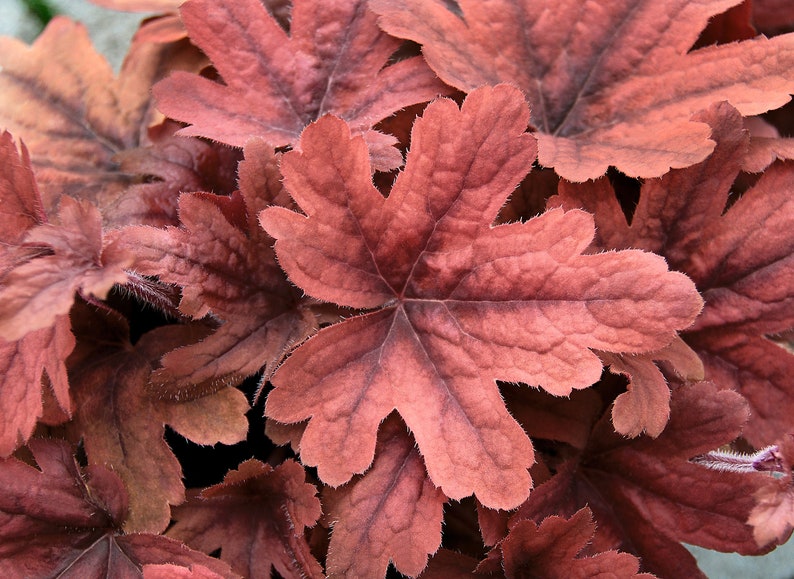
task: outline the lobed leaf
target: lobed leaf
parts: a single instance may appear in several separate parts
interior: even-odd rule
[[[612,420],[616,431],[627,436],[638,436],[643,433],[655,438],[664,430],[669,418],[670,391],[666,377],[656,364],[665,363],[672,366],[672,372],[685,381],[698,381],[704,379],[704,368],[703,363],[696,353],[680,338],[676,338],[671,344],[656,352],[640,355],[626,356],[617,354],[601,353],[601,359],[613,374],[624,374],[629,380],[626,392],[619,395],[615,400],[612,412]]]
[[[614,577],[615,579],[641,577],[649,579],[654,576],[645,573],[639,574],[639,561],[630,554],[608,551],[588,556],[578,556],[588,543],[595,531],[592,513],[586,506],[567,519],[556,516],[546,517],[539,526],[530,520],[522,520],[516,523],[495,551],[502,555],[497,559],[488,559],[476,569],[480,572],[488,570],[495,572],[503,569],[506,578],[541,577],[552,579],[575,578],[588,579],[594,577]]]
[[[30,332],[51,327],[59,317],[68,313],[74,301],[76,292],[88,298],[104,299],[114,284],[127,282],[127,276],[124,269],[132,263],[131,256],[125,252],[106,248],[103,242],[101,216],[97,208],[85,201],[81,202],[65,195],[61,200],[58,215],[58,224],[45,223],[29,229],[23,241],[25,245],[42,249],[43,254],[18,265],[0,277],[0,337],[10,341],[18,340]]]
[[[189,123],[179,134],[206,137],[241,148],[250,138],[261,137],[274,147],[296,145],[303,127],[327,113],[333,113],[345,119],[368,140],[376,170],[390,170],[402,164],[402,157],[394,147],[395,139],[371,129],[376,123],[406,106],[430,100],[445,89],[420,58],[415,57],[386,66],[390,57],[399,48],[399,42],[379,30],[365,0],[294,0],[288,33],[284,31],[259,0],[234,1],[192,0],[181,7],[181,14],[191,40],[209,56],[225,83],[221,84],[193,74],[176,73],[154,87],[159,109],[172,118]]]
[[[184,168],[184,150],[193,157],[191,162],[209,175],[212,159],[201,160],[202,146],[194,144],[194,151],[186,144],[177,152],[150,139],[146,129],[156,120],[150,93],[152,84],[172,69],[197,70],[205,60],[192,47],[138,42],[133,44],[118,77],[114,76],[109,64],[93,49],[84,26],[56,16],[30,48],[13,38],[0,38],[0,128],[5,128],[24,139],[30,149],[32,162],[41,191],[43,210],[54,217],[62,194],[90,202],[99,208],[106,226],[128,224],[133,216],[145,223],[157,224],[174,221],[174,200],[179,189],[194,189],[205,180]],[[162,160],[156,168],[150,163],[141,174],[124,156],[142,147],[159,149],[155,154]],[[143,182],[155,180],[159,185]]]
[[[320,515],[320,503],[316,496],[316,488],[305,481],[305,472],[299,464],[290,460],[274,468],[251,458],[242,463],[237,470],[230,471],[221,483],[205,489],[174,510],[175,523],[167,534],[208,553],[221,549],[221,559],[244,577],[270,579],[273,569],[285,578],[324,578],[322,569],[310,551],[304,535],[304,528],[313,526]]]
[[[506,410],[494,379],[538,385],[559,396],[594,383],[601,373],[601,362],[590,348],[619,352],[639,352],[660,348],[674,339],[676,329],[689,325],[702,305],[688,278],[668,271],[660,257],[634,251],[582,256],[593,235],[592,217],[582,212],[551,211],[528,222],[491,226],[510,192],[524,176],[535,153],[534,140],[524,132],[529,114],[520,91],[505,85],[473,91],[460,108],[445,98],[432,103],[415,125],[405,171],[399,175],[387,200],[372,186],[364,141],[353,137],[343,121],[327,116],[305,131],[300,151],[285,155],[282,165],[286,186],[305,215],[277,207],[265,209],[259,220],[275,239],[277,258],[291,280],[313,297],[346,306],[377,309],[322,330],[293,353],[275,375],[266,407],[267,416],[285,424],[310,419],[300,444],[303,462],[318,466],[319,477],[330,485],[342,484],[371,464],[378,423],[396,408],[414,435],[431,479],[449,498],[458,499],[473,493],[486,507],[513,508],[527,497],[532,453],[530,441]]]
[[[128,227],[117,233],[117,245],[135,254],[134,269],[141,274],[158,276],[161,281],[178,284],[182,289],[181,312],[188,316],[199,318],[211,313],[224,322],[214,333],[196,344],[184,345],[166,354],[152,378],[159,396],[183,400],[198,397],[237,383],[265,367],[263,384],[291,346],[317,330],[317,322],[314,315],[289,284],[275,260],[271,238],[259,227],[256,217],[268,205],[286,201],[280,181],[278,159],[273,150],[260,141],[252,141],[246,148],[246,158],[239,166],[240,191],[226,197],[205,193],[183,194],[179,202],[181,226],[158,229],[150,227]]]
[[[744,115],[755,115],[784,105],[794,90],[794,35],[754,39],[689,51],[710,18],[737,4],[740,0],[641,0],[623,0],[606,5],[580,0],[528,2],[523,0],[458,0],[459,11],[443,0],[370,0],[370,7],[381,16],[378,22],[388,33],[420,43],[429,66],[448,84],[467,92],[481,85],[508,81],[520,87],[533,107],[532,122],[538,142],[538,161],[570,181],[582,182],[602,176],[610,165],[632,177],[659,177],[672,168],[683,168],[701,161],[714,149],[706,125],[689,117],[714,102],[728,100]]]
[[[55,577],[106,577],[143,578],[142,568],[149,564],[172,563],[181,566],[196,566],[213,573],[202,577],[235,577],[226,565],[165,537],[153,535],[124,535],[119,531],[127,513],[127,496],[121,480],[112,470],[100,465],[90,466],[81,471],[73,457],[71,447],[63,441],[34,439],[29,445],[37,466],[32,466],[14,458],[0,459],[0,573],[7,577],[24,577],[32,579]]]
[[[37,422],[42,415],[42,380],[46,374],[58,405],[68,413],[70,409],[69,388],[64,361],[74,346],[74,339],[69,330],[69,322],[62,314],[51,321],[51,326],[28,332],[17,340],[0,338],[0,406],[4,409],[0,423],[0,457],[6,457],[29,439]],[[6,131],[0,135],[0,161],[4,168],[0,175],[0,273],[0,289],[7,272],[41,253],[38,249],[23,246],[23,241],[28,232],[47,221],[33,174],[27,150],[23,144],[18,152],[11,135]],[[23,328],[17,328],[9,337],[19,333]]]
[[[711,383],[702,382],[675,389],[672,394],[670,423],[656,439],[646,438],[626,439],[615,433],[606,412],[596,424],[586,448],[557,467],[557,474],[534,491],[512,518],[511,527],[526,518],[538,522],[553,514],[569,516],[588,504],[593,511],[597,524],[596,534],[588,551],[597,552],[616,548],[641,558],[643,569],[662,577],[705,577],[697,568],[694,558],[680,543],[687,543],[722,551],[733,551],[743,554],[760,554],[765,551],[757,546],[747,519],[754,505],[753,495],[764,483],[765,475],[713,471],[688,460],[736,439],[749,416],[747,403],[735,392],[721,391]],[[588,414],[598,413],[598,409],[590,407]]]
[[[794,183],[794,166],[790,162],[773,164],[760,179],[726,210],[732,185],[747,153],[749,139],[737,110],[722,102],[696,117],[710,124],[717,146],[710,158],[690,168],[672,172],[660,180],[648,182],[641,189],[638,205],[629,226],[612,190],[605,180],[579,185],[561,184],[559,196],[550,205],[595,210],[598,233],[597,247],[607,249],[637,247],[663,254],[671,266],[690,276],[704,296],[705,308],[693,327],[686,330],[682,336],[703,360],[706,378],[743,394],[754,410],[745,437],[759,447],[772,443],[790,429],[794,397],[788,377],[794,369],[794,356],[768,338],[794,328],[794,278],[792,270],[794,250],[794,210],[790,193]]]
[[[186,341],[191,328],[171,326],[156,329],[144,335],[133,347],[129,342],[127,322],[117,314],[93,312],[83,306],[73,313],[73,326],[78,337],[78,345],[68,361],[76,412],[67,430],[74,439],[82,438],[89,463],[111,465],[124,481],[130,495],[130,513],[124,524],[125,531],[163,532],[170,520],[169,506],[181,503],[185,499],[181,467],[163,438],[165,425],[170,424],[180,433],[201,444],[233,444],[245,438],[248,428],[245,414],[249,407],[244,395],[237,390],[226,389],[205,398],[179,403],[170,402],[150,395],[149,377],[156,362],[165,352]]]
[[[381,426],[374,464],[366,474],[342,487],[331,490],[323,496],[327,518],[334,523],[326,566],[328,577],[385,577],[390,562],[403,574],[415,577],[425,568],[428,556],[436,552],[440,545],[443,508],[446,498],[428,478],[423,461],[403,423],[395,417],[391,417]]]

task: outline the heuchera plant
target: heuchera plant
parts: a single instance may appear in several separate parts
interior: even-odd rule
[[[0,574],[4,577],[442,577],[703,577],[683,543],[751,555],[763,554],[787,540],[794,526],[794,144],[791,98],[794,80],[794,5],[774,0],[367,0],[142,0],[94,0],[105,7],[161,13],[142,22],[117,77],[92,47],[82,26],[56,17],[32,46],[0,38]]]

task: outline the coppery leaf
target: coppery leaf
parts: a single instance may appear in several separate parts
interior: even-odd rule
[[[603,365],[590,348],[635,352],[659,348],[673,340],[676,328],[687,326],[700,309],[700,300],[687,277],[669,272],[659,257],[639,252],[581,255],[593,236],[592,217],[582,212],[551,211],[525,223],[491,226],[499,209],[526,172],[535,152],[533,138],[524,132],[529,114],[520,92],[508,85],[474,91],[459,109],[451,100],[436,100],[415,125],[405,171],[398,178],[387,200],[371,184],[366,147],[338,118],[324,117],[303,134],[300,151],[287,154],[281,162],[287,188],[306,216],[278,207],[262,212],[262,226],[275,237],[278,260],[291,279],[313,297],[345,306],[376,309],[320,331],[293,353],[275,375],[265,411],[268,416],[286,424],[310,419],[300,444],[303,462],[318,466],[321,479],[334,486],[367,469],[372,460],[378,423],[396,408],[413,433],[432,481],[455,500],[474,493],[486,507],[513,508],[528,494],[531,442],[505,408],[494,379],[534,384],[561,396],[597,381]]]
[[[422,43],[424,57],[444,82],[467,92],[481,85],[508,82],[520,87],[533,107],[532,122],[538,142],[538,161],[570,181],[583,181],[601,176],[610,165],[633,177],[659,177],[671,168],[682,168],[701,161],[714,149],[706,125],[689,119],[691,115],[717,101],[728,100],[745,115],[754,115],[785,105],[794,87],[794,34],[768,39],[762,37],[689,51],[710,19],[740,0],[712,0],[694,3],[687,0],[623,0],[606,4],[577,1],[458,0],[458,12],[445,0],[370,0],[373,10],[382,16],[378,21],[388,33]]]

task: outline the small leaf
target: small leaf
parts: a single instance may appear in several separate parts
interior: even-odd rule
[[[122,251],[104,250],[100,213],[92,204],[63,196],[58,214],[59,224],[43,224],[30,229],[24,239],[26,245],[42,248],[43,254],[18,265],[0,278],[0,337],[10,341],[17,340],[32,331],[51,327],[58,317],[68,313],[78,292],[88,298],[104,299],[114,284],[128,280],[124,268],[132,264],[131,254]]]
[[[330,489],[323,499],[328,519],[334,523],[328,552],[327,571],[329,577],[384,577],[390,562],[403,574],[415,577],[426,567],[428,555],[435,553],[440,546],[443,509],[446,498],[429,480],[421,457],[403,423],[393,416],[381,426],[374,465],[366,474],[337,489]]]
[[[272,568],[286,579],[324,577],[321,567],[311,554],[303,530],[315,524],[320,515],[320,505],[314,486],[305,482],[305,472],[300,465],[290,460],[274,468],[252,459],[241,464],[238,469],[229,472],[222,483],[205,489],[174,510],[175,523],[167,534],[208,553],[221,549],[221,559],[230,564],[235,571],[252,579],[270,579]]]
[[[195,436],[200,444],[233,443],[245,439],[249,426],[245,415],[249,407],[244,395],[236,390],[223,390],[203,399],[179,403],[170,402],[150,395],[149,377],[157,360],[167,351],[190,336],[190,329],[183,326],[165,326],[146,333],[133,347],[129,342],[127,321],[113,312],[97,312],[86,306],[75,307],[72,316],[78,344],[68,362],[76,409],[74,418],[67,430],[74,439],[83,439],[89,463],[110,465],[126,483],[130,499],[130,512],[124,527],[127,532],[163,532],[170,520],[170,506],[185,501],[181,467],[163,438],[165,424],[171,423],[179,433],[180,425],[186,425],[184,435]]]
[[[588,556],[578,556],[592,537],[595,527],[590,510],[584,506],[567,520],[557,516],[550,516],[537,525],[532,520],[522,520],[514,525],[506,538],[499,544],[498,549],[502,555],[502,563],[505,575],[509,579],[531,577],[554,579],[586,579],[605,576],[621,579],[640,577],[651,579],[651,574],[638,574],[639,561],[630,554],[610,551]]]

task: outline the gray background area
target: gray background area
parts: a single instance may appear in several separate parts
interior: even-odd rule
[[[97,48],[109,59],[117,71],[129,42],[140,20],[146,15],[115,12],[97,7],[86,0],[51,0],[50,4],[60,13],[85,23]],[[698,559],[703,570],[711,579],[794,579],[794,540],[763,557],[744,557],[734,554],[717,553],[696,547],[689,548]],[[0,0],[0,35],[12,35],[31,43],[40,31],[40,27],[35,19],[31,17],[21,0]]]

